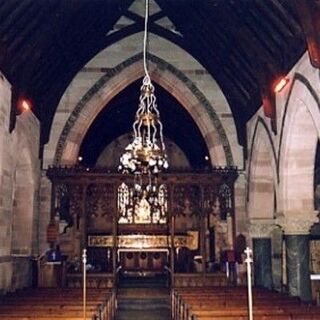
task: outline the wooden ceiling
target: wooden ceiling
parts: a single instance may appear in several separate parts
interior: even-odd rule
[[[198,60],[218,82],[229,102],[236,122],[240,143],[245,142],[245,124],[261,105],[262,92],[268,88],[277,77],[288,72],[306,49],[306,42],[295,4],[297,0],[155,0],[162,11],[150,17],[150,31],[180,45]],[[34,112],[41,122],[41,143],[45,144],[48,139],[53,118],[58,104],[67,86],[80,69],[101,50],[111,44],[127,36],[143,30],[143,18],[127,10],[134,0],[0,0],[0,69],[12,84],[14,96],[13,105],[15,109],[18,97],[25,96],[32,100]],[[136,22],[131,25],[109,35],[108,34],[116,22],[123,14]],[[154,23],[166,16],[174,23],[177,32],[171,32]],[[13,114],[20,111],[14,110]]]

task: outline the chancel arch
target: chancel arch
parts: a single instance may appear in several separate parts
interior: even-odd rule
[[[171,269],[181,273],[194,272],[212,272],[217,269],[225,258],[225,252],[233,248],[235,232],[234,182],[237,176],[236,167],[213,167],[207,162],[202,168],[202,174],[195,170],[194,175],[190,169],[200,169],[193,165],[196,160],[190,160],[191,153],[197,149],[192,147],[188,155],[182,149],[180,158],[173,165],[173,170],[165,175],[158,176],[159,192],[152,200],[157,204],[150,209],[150,204],[144,197],[135,204],[134,179],[114,173],[116,164],[118,159],[114,159],[110,170],[93,165],[87,167],[83,164],[77,162],[79,152],[75,156],[75,171],[61,168],[50,168],[49,176],[54,185],[53,203],[60,202],[59,188],[62,183],[70,196],[70,214],[75,222],[66,231],[69,245],[65,245],[61,248],[73,259],[77,250],[75,243],[78,239],[81,247],[87,243],[90,248],[90,260],[95,270],[114,271],[119,263],[123,268],[123,273],[128,272],[128,268],[137,272],[142,265],[144,272],[151,272],[146,267],[157,265],[153,255],[161,252],[159,258],[161,262],[156,271],[163,272],[164,265],[171,263]],[[120,96],[120,103],[127,103],[127,99],[121,100],[121,95],[127,96],[126,88],[135,83],[130,83],[109,101],[105,109],[101,108],[80,142],[88,145],[87,152],[79,153],[86,158],[94,140],[85,141],[93,127],[103,127],[106,131],[94,131],[94,139],[107,138],[108,129],[113,134],[113,121],[103,112],[124,111],[117,108],[116,97]],[[182,125],[193,129],[197,121],[188,114],[189,120],[186,114],[178,116],[178,108],[185,109],[171,99],[172,105],[166,107],[172,109],[170,114],[159,107],[164,125],[168,122],[172,126],[169,140],[175,137],[173,131]],[[203,143],[207,153],[209,149],[199,127],[200,133],[190,135],[189,142],[187,133],[183,138],[188,145]],[[108,262],[100,259],[97,248],[102,240],[102,258],[109,255]],[[116,136],[108,139],[116,146],[119,142]],[[111,241],[116,234],[119,238],[118,247]],[[143,260],[140,252],[147,249],[149,252]],[[185,121],[172,122],[175,115],[178,120],[185,116]],[[164,87],[158,85],[156,92],[166,91]],[[154,70],[153,77],[157,83],[157,69]],[[182,168],[188,172],[181,173],[173,171]],[[202,257],[200,261],[195,261],[195,257]],[[138,247],[145,244],[150,247]],[[138,262],[131,265],[133,259]],[[93,178],[93,183],[86,182]],[[63,172],[67,174],[63,180]],[[119,157],[111,152],[112,156]],[[126,116],[130,121],[127,111]],[[177,146],[174,151],[179,150]]]
[[[107,106],[109,101],[131,83],[141,77],[143,73],[143,70],[139,55],[127,62],[130,65],[124,67],[119,73],[109,79],[109,76],[102,80],[97,84],[88,91],[88,95],[94,94],[89,98],[85,95],[82,101],[77,105],[66,123],[58,142],[55,157],[55,164],[74,164],[77,160],[80,145],[85,134],[95,118],[104,107]],[[151,60],[150,65],[151,75],[154,82],[158,83],[175,97],[187,110],[198,126],[203,135],[209,150],[211,160],[214,165],[232,165],[233,161],[232,152],[223,128],[217,117],[215,117],[216,129],[213,125],[213,120],[208,113],[207,116],[199,113],[200,109],[204,112],[204,107],[197,96],[183,83],[181,79],[162,67],[156,64],[161,61],[156,58]],[[212,106],[211,115],[215,113]]]
[[[215,165],[227,163],[242,166],[242,152],[237,140],[237,136],[233,118],[227,100],[218,85],[201,64],[194,59],[191,55],[175,44],[151,33],[150,36],[149,53],[151,73],[157,68],[153,76],[155,80],[169,92],[185,107],[195,120],[208,142],[211,160]],[[141,55],[141,48],[140,41],[142,37],[141,32],[125,38],[103,50],[86,65],[74,78],[65,92],[59,104],[52,126],[49,142],[44,151],[44,166],[57,163],[57,159],[61,157],[62,148],[66,148],[71,151],[80,147],[71,140],[67,145],[61,141],[74,124],[74,120],[78,117],[82,117],[79,109],[87,109],[86,103],[106,105],[108,101],[98,101],[97,97],[92,97],[98,90],[101,95],[103,82],[107,82],[105,87],[110,86],[110,91],[117,87],[115,92],[109,92],[110,99],[130,83],[142,75]],[[126,74],[127,80],[117,76],[126,67]],[[66,116],[71,117],[71,121],[66,122],[62,120]],[[92,88],[87,92],[85,84]],[[177,52],[175,56],[169,54],[173,51]],[[191,107],[195,110],[190,112]],[[121,55],[117,54],[121,50]],[[123,79],[124,84],[120,84]]]

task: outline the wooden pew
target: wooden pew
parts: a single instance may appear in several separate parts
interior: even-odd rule
[[[233,288],[228,287],[222,288],[195,288],[181,288],[172,291],[172,317],[176,320],[188,320],[192,319],[207,320],[213,320],[217,319],[228,320],[233,320],[248,319],[247,297],[246,288],[237,287]],[[302,303],[296,298],[289,297],[283,294],[272,292],[266,290],[254,289],[253,294],[254,306],[253,311],[255,320],[263,320],[267,319],[276,320],[294,320],[292,319],[309,320],[320,319],[320,308]]]
[[[71,320],[79,320],[84,318],[83,311],[83,293],[81,289],[47,289],[33,289],[16,292],[12,294],[8,294],[1,299],[0,306],[0,319],[17,320],[58,320],[62,319]],[[112,320],[114,317],[116,305],[115,293],[112,289],[94,290],[92,289],[87,291],[86,316],[86,320]]]

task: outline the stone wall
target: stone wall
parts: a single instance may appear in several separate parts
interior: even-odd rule
[[[307,53],[305,53],[295,66],[286,76],[290,81],[281,92],[276,94],[276,133],[271,128],[271,120],[265,116],[262,107],[247,124],[248,148],[248,160],[246,164],[247,180],[246,199],[247,223],[242,226],[258,226],[260,233],[254,231],[255,227],[247,230],[252,238],[271,238],[272,243],[271,251],[273,284],[274,288],[280,289],[287,282],[287,275],[285,271],[285,250],[283,250],[283,235],[297,237],[309,234],[311,226],[319,220],[314,205],[314,185],[315,157],[318,140],[320,136],[320,107],[319,84],[319,70],[312,67]]]
[[[1,75],[0,80],[0,196],[0,286],[0,290],[4,292],[29,285],[31,280],[31,257],[38,254],[38,234],[37,234],[39,219],[38,202],[38,190],[39,182],[40,162],[38,158],[39,152],[39,122],[31,112],[26,112],[17,117],[16,125],[13,132],[9,134],[9,120],[11,104],[11,87],[7,80]]]
[[[269,218],[273,219],[283,215],[288,218],[297,219],[298,212],[304,212],[304,218],[310,218],[315,217],[314,208],[314,187],[313,183],[317,142],[320,135],[320,98],[318,94],[319,90],[319,71],[311,66],[307,52],[287,75],[290,83],[276,96],[277,126],[276,134],[271,129],[270,119],[264,116],[263,108],[259,109],[253,118],[247,123],[248,139],[248,158],[246,170],[248,174],[247,203],[248,213],[252,218],[261,219]],[[250,208],[254,199],[258,199],[260,211],[254,206]],[[268,206],[272,203],[272,208]],[[266,211],[269,212],[266,217]]]
[[[9,153],[3,151],[7,149],[8,140],[7,139],[9,135],[8,132],[9,124],[11,88],[10,84],[7,81],[1,73],[0,82],[0,215],[1,219],[0,226],[0,290],[6,290],[10,288],[12,275],[12,262],[10,254],[11,248],[11,223],[12,201],[12,185],[11,172],[6,170],[5,169],[10,162],[11,158]]]

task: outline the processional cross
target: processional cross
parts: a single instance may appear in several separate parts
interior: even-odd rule
[[[247,279],[248,297],[248,302],[249,316],[249,320],[253,320],[252,294],[251,274],[251,263],[253,262],[252,255],[252,251],[248,246],[244,252],[246,255],[245,263],[247,264]]]

